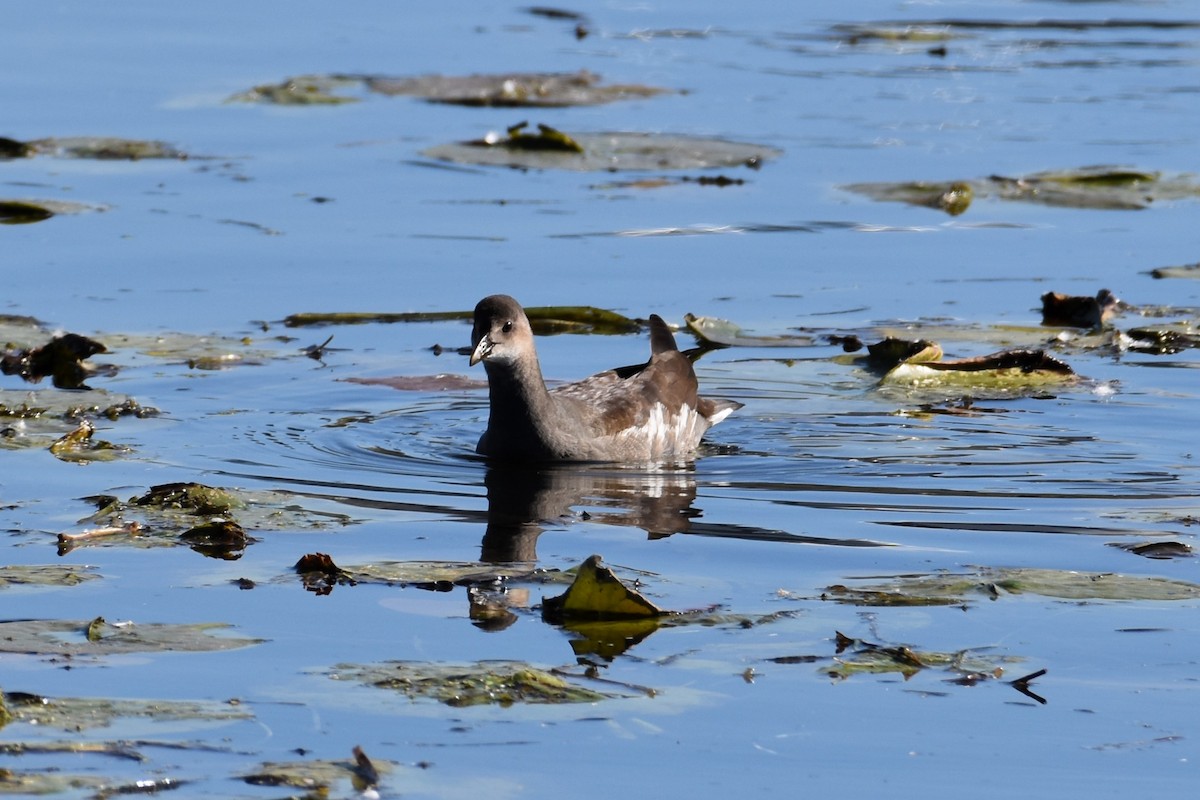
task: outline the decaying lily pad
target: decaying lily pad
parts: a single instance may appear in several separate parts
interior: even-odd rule
[[[1160,173],[1101,166],[1070,170],[1041,172],[1015,178],[998,176],[949,183],[899,182],[860,183],[843,186],[845,190],[876,200],[937,208],[953,215],[964,212],[972,197],[1036,203],[1055,207],[1109,210],[1134,210],[1147,208],[1156,202],[1200,197],[1200,184],[1190,175],[1164,176]]]
[[[1184,542],[1172,540],[1165,541],[1155,541],[1124,543],[1118,542],[1109,545],[1146,558],[1162,560],[1191,557],[1195,554],[1192,546]]]
[[[740,166],[759,167],[765,161],[780,156],[782,151],[768,146],[709,138],[662,134],[619,132],[586,133],[560,132],[546,126],[557,135],[543,141],[565,137],[575,147],[529,148],[530,141],[506,134],[491,134],[481,139],[437,146],[422,152],[428,158],[467,164],[516,167],[527,169],[563,169],[576,171],[651,170],[677,170]]]
[[[183,365],[196,370],[220,370],[235,366],[259,364],[283,357],[290,357],[295,354],[265,347],[263,342],[247,338],[179,333],[153,334],[143,335],[114,333],[103,336],[111,348],[137,352],[149,357]]]
[[[27,201],[15,200],[0,200],[0,224],[24,224],[42,221],[54,216],[54,212],[42,204]]]
[[[256,541],[246,530],[320,530],[349,524],[354,520],[343,514],[320,512],[297,506],[295,496],[283,492],[261,491],[250,492],[209,486],[192,482],[155,485],[141,495],[124,500],[108,494],[86,498],[98,508],[95,512],[82,520],[81,524],[103,526],[58,535],[59,553],[63,554],[81,546],[118,543],[146,547],[184,543],[204,555],[228,560],[239,557],[245,547]]]
[[[1200,347],[1200,334],[1191,323],[1183,323],[1172,326],[1152,327],[1140,327],[1127,330],[1124,334],[1129,350],[1158,354],[1172,354],[1188,349]]]
[[[76,428],[51,443],[48,449],[57,458],[63,461],[77,463],[87,463],[101,461],[109,461],[132,452],[130,448],[118,445],[94,437],[95,427],[88,419],[82,419]]]
[[[361,748],[355,747],[353,753],[354,761],[315,760],[298,762],[266,762],[253,772],[241,776],[244,782],[258,786],[280,786],[312,790],[310,796],[327,796],[331,789],[341,783],[350,783],[356,792],[363,793],[377,785],[381,776],[391,773],[396,766],[395,762],[368,758]]]
[[[541,335],[564,333],[613,334],[635,333],[642,329],[641,323],[615,312],[590,306],[533,306],[525,309],[534,333]],[[460,320],[469,321],[473,318],[473,310],[440,312],[308,312],[289,315],[283,322],[288,327],[341,324],[434,322]]]
[[[902,339],[888,336],[879,342],[867,346],[867,361],[873,369],[887,371],[902,363],[921,364],[941,360],[943,353],[941,347],[934,342],[922,339],[916,340]]]
[[[52,795],[81,790],[97,790],[112,786],[113,782],[101,777],[63,772],[49,772],[44,769],[29,770],[3,769],[0,773],[0,795],[26,796],[30,797],[35,796]]]
[[[170,723],[187,722],[205,723],[252,719],[253,715],[243,707],[227,703],[182,701],[96,698],[46,697],[20,692],[5,692],[4,697],[12,722],[35,725],[42,729],[57,729],[69,732],[75,732],[112,726],[113,722],[123,718],[141,718]]]
[[[139,405],[136,400],[122,395],[112,395],[102,390],[63,392],[53,390],[32,392],[24,391],[0,390],[0,449],[46,448],[55,447],[57,456],[66,460],[101,460],[118,456],[128,451],[110,444],[107,451],[81,428],[82,422],[103,418],[114,421],[127,416],[142,418],[157,416],[158,409]]]
[[[234,649],[262,643],[262,639],[215,635],[231,626],[223,623],[207,623],[178,625],[155,623],[110,623],[99,617],[92,620],[20,620],[0,622],[0,652],[63,656],[99,656],[138,652],[184,651],[201,652]]]
[[[42,199],[36,200],[0,199],[0,224],[24,224],[44,221],[54,216],[76,214],[94,211],[105,211],[109,209],[105,206],[75,202]]]
[[[337,680],[350,680],[377,687],[399,691],[413,699],[432,699],[447,705],[458,707],[495,704],[505,706],[521,703],[540,704],[591,703],[616,696],[577,686],[550,672],[516,661],[485,661],[465,664],[390,661],[377,664],[360,665],[337,664],[331,677]]]
[[[1028,568],[984,568],[966,573],[939,573],[897,576],[881,583],[870,583],[853,586],[839,585],[827,587],[823,598],[855,605],[926,605],[961,604],[973,599],[998,599],[1007,595],[1029,594],[1069,600],[1138,600],[1161,601],[1200,599],[1200,584],[1157,577]]]
[[[368,91],[388,96],[412,96],[432,102],[478,107],[559,107],[593,105],[629,99],[650,97],[669,91],[663,88],[634,84],[604,85],[600,76],[585,70],[572,73],[506,73],[459,76],[432,75],[405,77],[379,75],[313,74],[289,78],[277,84],[261,85],[232,96],[228,101],[296,105],[323,105],[355,102],[360,98],[346,93]]]
[[[1087,328],[1097,328],[1105,324],[1122,305],[1118,298],[1107,289],[1101,289],[1095,297],[1081,296],[1071,296],[1054,292],[1047,292],[1041,296],[1042,306],[1043,324],[1050,326],[1063,326]]]
[[[443,591],[448,591],[455,587],[486,587],[500,585],[516,580],[544,583],[554,581],[557,574],[538,570],[532,565],[437,561],[402,561],[378,562],[342,567],[336,564],[331,557],[323,553],[310,553],[302,557],[292,568],[300,575],[306,588],[319,594],[327,594],[337,585],[377,584]]]
[[[56,587],[73,586],[99,577],[92,567],[60,564],[50,565],[18,565],[0,566],[0,589],[16,586],[33,586]]]
[[[1200,278],[1200,263],[1194,263],[1185,265],[1162,267],[1149,270],[1149,274],[1156,279],[1171,278]]]
[[[729,321],[713,317],[700,317],[689,313],[684,316],[687,329],[703,343],[719,347],[807,347],[813,345],[813,339],[808,336],[776,335],[772,336],[760,336],[745,334],[740,327]]]
[[[905,645],[886,645],[853,638],[837,632],[835,637],[837,653],[834,665],[821,670],[828,676],[839,679],[845,679],[858,674],[875,674],[898,673],[907,679],[924,670],[931,669],[948,672],[954,675],[952,682],[971,684],[1001,677],[1007,665],[1024,660],[1017,657],[984,653],[979,647],[952,652],[921,651]]]
[[[978,357],[941,362],[929,361],[917,363],[906,361],[889,370],[880,381],[882,386],[901,386],[924,389],[928,388],[1002,392],[1009,393],[1065,386],[1077,382],[1077,376],[1068,365],[1042,351],[1022,350],[1009,350]]]
[[[187,154],[164,142],[147,140],[135,140],[112,137],[85,137],[52,137],[26,141],[6,139],[0,142],[0,159],[43,155],[62,158],[109,160],[175,159],[187,159]]]

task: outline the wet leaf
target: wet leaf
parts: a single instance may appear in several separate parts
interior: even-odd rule
[[[708,138],[661,134],[616,132],[590,133],[564,133],[580,150],[529,149],[511,145],[509,135],[491,134],[482,139],[437,146],[422,152],[426,157],[450,162],[531,169],[559,169],[586,171],[699,169],[738,166],[757,168],[765,161],[782,155],[780,150],[767,146]]]
[[[464,664],[389,661],[370,665],[338,664],[330,677],[339,680],[351,680],[377,687],[398,691],[413,699],[432,699],[450,706],[459,707],[493,704],[507,706],[519,703],[542,704],[592,703],[615,696],[579,687],[549,672],[516,661],[486,661]]]
[[[550,621],[559,622],[574,620],[620,620],[658,618],[666,613],[636,591],[624,585],[609,567],[601,563],[600,557],[594,554],[584,561],[577,570],[574,581],[563,595],[543,600],[543,617]]]
[[[64,656],[98,656],[128,653],[174,651],[201,652],[234,649],[258,644],[266,640],[215,634],[231,627],[223,623],[180,624],[144,623],[110,623],[98,617],[87,621],[55,620],[20,620],[0,622],[0,652]]]
[[[75,586],[83,582],[99,578],[93,567],[54,564],[50,565],[18,565],[0,566],[0,590],[15,586],[36,586],[59,587]]]
[[[1135,600],[1168,601],[1200,598],[1200,584],[1157,577],[1028,568],[985,568],[967,573],[939,573],[896,576],[882,583],[871,583],[850,587],[842,585],[828,587],[825,598],[855,605],[926,605],[959,604],[978,598],[995,600],[1007,595],[1029,594],[1069,600]]]
[[[685,323],[689,332],[696,336],[701,342],[720,347],[812,347],[813,339],[807,336],[781,335],[761,336],[745,334],[740,327],[729,321],[713,317],[699,317],[689,313],[685,315]]]

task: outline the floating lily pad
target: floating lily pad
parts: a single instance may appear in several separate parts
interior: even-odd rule
[[[113,395],[101,390],[73,392],[46,390],[36,392],[0,390],[0,449],[56,448],[55,455],[66,460],[103,460],[117,457],[128,451],[113,444],[101,444],[88,434],[82,423],[94,419],[116,420],[128,416],[141,418],[157,416],[157,409],[140,405],[135,399],[122,395]]]
[[[58,535],[59,554],[63,554],[79,547],[98,544],[124,544],[145,547],[185,544],[204,555],[226,559],[238,558],[247,545],[256,541],[246,531],[265,530],[320,530],[352,524],[353,519],[343,514],[314,511],[297,505],[295,496],[284,492],[235,490],[187,482],[157,485],[141,495],[124,500],[108,494],[85,498],[96,505],[97,510],[80,522],[100,526]]]
[[[1193,263],[1184,265],[1163,267],[1150,270],[1148,274],[1157,279],[1170,278],[1189,278],[1193,279],[1200,278],[1200,263]]]
[[[223,623],[207,623],[184,625],[152,623],[109,623],[100,617],[89,621],[51,620],[20,620],[0,622],[0,652],[64,656],[98,656],[140,652],[184,651],[201,652],[234,649],[258,644],[265,640],[216,634],[230,627]]]
[[[407,77],[379,75],[313,74],[289,78],[277,84],[260,85],[230,97],[229,101],[291,105],[324,105],[356,102],[363,90],[387,96],[410,96],[433,102],[478,107],[559,107],[595,105],[617,101],[650,97],[669,91],[663,88],[634,84],[604,85],[601,76],[582,70],[574,73],[505,73],[458,76],[432,75]]]
[[[360,748],[354,747],[354,761],[340,761],[316,759],[309,761],[285,762],[266,762],[252,772],[240,776],[245,783],[258,786],[279,786],[306,789],[319,796],[328,796],[329,791],[339,784],[349,783],[357,793],[363,793],[377,785],[381,776],[391,773],[397,767],[394,762],[368,758]]]
[[[187,159],[187,154],[164,142],[148,140],[136,140],[111,137],[51,137],[21,142],[9,139],[0,142],[0,158],[27,157],[42,155],[63,158],[109,160],[174,159]]]
[[[761,336],[747,334],[737,325],[729,321],[713,317],[699,317],[689,313],[684,316],[687,329],[703,343],[721,347],[807,347],[813,345],[813,338],[806,336],[783,335]]]
[[[528,143],[507,134],[490,134],[482,139],[437,146],[422,152],[428,158],[467,164],[516,167],[528,169],[561,169],[577,171],[651,170],[677,170],[740,166],[759,167],[765,161],[780,156],[782,151],[769,146],[710,138],[677,135],[625,132],[561,132],[579,148],[529,148]]]
[[[542,704],[591,703],[615,696],[576,686],[556,675],[521,662],[509,661],[485,661],[465,664],[389,661],[369,665],[338,664],[331,675],[334,679],[355,681],[377,687],[399,691],[413,699],[432,699],[444,704],[457,707],[493,704],[507,706],[519,703]]]
[[[971,599],[997,599],[1007,595],[1030,594],[1071,600],[1135,600],[1168,601],[1200,598],[1200,584],[1157,577],[1026,568],[986,568],[966,573],[939,573],[897,576],[881,583],[870,583],[853,586],[837,585],[826,588],[823,598],[856,605],[928,605],[961,604]]]
[[[456,77],[435,75],[410,78],[371,77],[367,79],[368,89],[385,94],[417,96],[433,102],[472,106],[505,107],[557,107],[594,105],[623,100],[650,97],[670,91],[664,88],[633,84],[603,85],[601,76],[583,70],[573,73],[515,73]]]
[[[84,566],[80,567],[62,564],[50,565],[18,565],[0,566],[0,589],[16,586],[29,586],[62,587],[73,586],[99,577],[92,567]]]
[[[77,214],[94,211],[107,211],[107,206],[57,200],[32,200],[0,199],[0,224],[24,224],[44,221],[54,216]]]
[[[641,323],[612,311],[589,306],[535,306],[524,309],[535,333],[541,335],[561,333],[622,334],[637,332],[642,329]],[[290,315],[283,320],[287,327],[338,324],[439,322],[457,320],[470,321],[473,317],[473,311],[459,311],[409,312],[309,312]]]
[[[243,707],[227,703],[157,700],[93,698],[47,697],[17,692],[6,692],[4,697],[12,722],[34,725],[41,729],[55,729],[72,732],[108,727],[121,718],[140,718],[163,722],[188,722],[205,723],[252,719],[253,715]]]
[[[853,638],[838,632],[836,636],[837,654],[834,665],[821,670],[828,676],[839,679],[846,679],[858,674],[876,674],[899,673],[907,679],[924,670],[938,670],[952,673],[954,682],[974,683],[1001,677],[1008,665],[1022,661],[1019,657],[985,653],[980,647],[951,652],[917,650],[907,645],[886,645]]]
[[[1043,390],[1047,388],[1067,386],[1079,380],[1073,370],[1065,363],[1041,351],[1009,350],[973,358],[940,362],[930,361],[917,363],[905,361],[888,371],[881,380],[882,386],[901,386],[923,389],[944,389],[1003,392],[1007,393]]]
[[[63,461],[77,463],[86,463],[102,461],[110,461],[132,452],[131,448],[120,446],[104,440],[95,438],[95,427],[89,420],[83,419],[76,428],[51,443],[48,449],[57,458]]]
[[[953,215],[964,213],[972,197],[1035,203],[1064,208],[1111,210],[1135,210],[1148,208],[1156,202],[1200,197],[1200,184],[1190,175],[1163,176],[1159,173],[1111,167],[1088,167],[1074,170],[1040,172],[1021,177],[992,176],[980,179],[942,183],[917,181],[899,182],[860,183],[843,186],[845,190],[876,200],[936,208]]]

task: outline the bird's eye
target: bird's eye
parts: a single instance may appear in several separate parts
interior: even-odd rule
[[[513,327],[513,322],[510,320],[504,323],[501,330],[505,333],[510,333]]]

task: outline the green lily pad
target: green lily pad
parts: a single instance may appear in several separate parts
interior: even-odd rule
[[[567,137],[577,148],[529,148],[528,143],[507,134],[490,134],[482,139],[436,146],[421,153],[426,157],[451,162],[490,166],[505,166],[529,169],[562,169],[575,171],[676,170],[740,166],[759,167],[763,162],[780,156],[782,151],[769,146],[711,138],[632,132],[564,133],[560,135]]]
[[[92,567],[84,566],[80,567],[63,564],[53,564],[49,565],[12,565],[0,567],[0,590],[16,586],[30,586],[59,587],[74,586],[87,581],[99,578]]]
[[[77,427],[51,443],[48,449],[57,458],[63,461],[77,463],[85,463],[110,461],[132,452],[131,448],[118,445],[94,437],[95,427],[89,420],[83,419]]]
[[[89,621],[53,620],[17,620],[0,622],[0,652],[63,656],[98,656],[142,652],[184,651],[189,652],[206,652],[241,648],[261,643],[266,640],[215,634],[231,626],[223,623],[179,624],[143,623],[110,623],[99,617]]]
[[[615,696],[577,686],[552,673],[515,661],[488,661],[460,664],[396,661],[365,665],[345,664],[336,665],[330,677],[339,680],[350,680],[381,688],[399,691],[413,699],[430,699],[455,707],[487,705],[592,703]]]

